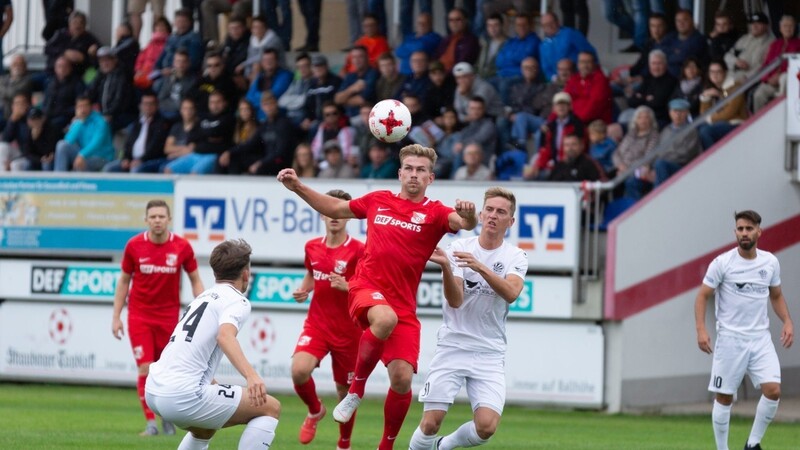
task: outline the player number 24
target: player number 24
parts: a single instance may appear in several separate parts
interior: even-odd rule
[[[201,318],[205,311],[208,305],[208,302],[202,302],[190,315],[188,310],[184,313],[184,317],[180,318],[183,323],[182,330],[187,332],[185,339],[186,342],[191,342],[194,334]],[[170,337],[170,342],[175,341],[175,335]]]

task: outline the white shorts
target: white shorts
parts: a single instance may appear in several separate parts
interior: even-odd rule
[[[466,390],[473,412],[479,407],[487,407],[501,414],[505,403],[506,391],[506,384],[504,368],[504,354],[467,351],[452,347],[444,347],[438,346],[431,362],[428,375],[418,397],[419,401],[428,404],[439,404],[434,409],[440,409],[440,405],[446,406],[452,403],[466,381]]]
[[[214,384],[204,386],[198,392],[189,392],[182,395],[170,396],[156,395],[146,390],[145,395],[146,401],[151,410],[165,420],[174,423],[177,427],[185,429],[191,427],[212,430],[221,429],[234,414],[242,398],[242,386],[232,385]]]
[[[745,374],[748,374],[755,388],[759,388],[762,383],[781,383],[781,373],[779,361],[770,334],[765,332],[763,336],[752,338],[745,338],[728,334],[719,334],[714,348],[712,370],[708,390],[714,392],[729,395],[735,394],[739,387]]]

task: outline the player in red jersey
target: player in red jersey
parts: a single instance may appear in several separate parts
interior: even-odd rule
[[[180,289],[181,267],[188,273],[194,296],[198,296],[204,289],[198,271],[198,266],[191,245],[184,239],[170,232],[168,228],[171,219],[169,207],[164,200],[152,200],[147,203],[145,220],[148,230],[131,238],[125,248],[121,265],[122,271],[115,290],[112,324],[112,333],[118,339],[122,338],[124,331],[120,316],[127,297],[128,309],[128,333],[138,369],[137,389],[147,423],[145,430],[139,435],[146,436],[159,434],[154,415],[144,400],[144,390],[150,364],[158,359],[179,319],[180,309]],[[175,428],[170,422],[162,422],[164,434],[175,434]]]
[[[299,440],[303,444],[309,444],[315,436],[317,423],[325,416],[326,410],[317,396],[314,380],[310,375],[327,354],[331,353],[333,374],[339,400],[345,397],[354,372],[359,340],[363,331],[350,319],[348,308],[348,280],[353,276],[357,262],[364,254],[364,244],[348,235],[346,228],[347,220],[335,219],[322,216],[326,229],[326,236],[308,241],[305,246],[305,265],[307,272],[301,285],[292,295],[296,301],[303,302],[308,299],[310,291],[314,290],[314,295],[303,330],[298,340],[292,360],[292,377],[295,390],[308,408],[308,414],[300,430]],[[346,450],[350,448],[350,439],[355,419],[353,416],[349,422],[339,425],[340,433],[337,450]],[[352,196],[341,190],[331,190],[325,194],[348,202]]]
[[[426,188],[434,181],[433,168],[437,157],[435,150],[415,144],[401,149],[398,176],[401,186],[400,192],[376,191],[350,201],[328,197],[302,184],[292,169],[283,169],[276,178],[324,216],[338,218],[366,218],[368,223],[365,255],[357,266],[355,276],[349,281],[349,310],[352,318],[360,323],[365,330],[360,339],[354,378],[347,395],[333,411],[334,419],[341,423],[349,421],[363,397],[367,378],[380,360],[387,366],[390,384],[384,407],[384,429],[379,450],[392,449],[411,402],[411,379],[416,370],[419,353],[420,325],[416,315],[416,294],[424,266],[445,233],[473,229],[477,222],[474,203],[457,199],[455,209],[425,197]]]

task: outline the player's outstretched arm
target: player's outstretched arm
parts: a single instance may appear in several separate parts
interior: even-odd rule
[[[445,251],[437,247],[429,259],[432,262],[439,265],[442,270],[444,296],[450,307],[454,308],[458,308],[463,304],[464,282],[462,278],[453,275],[448,255]]]
[[[333,197],[317,192],[301,182],[293,169],[289,168],[280,171],[276,179],[283,184],[286,188],[295,193],[309,205],[319,213],[328,217],[337,219],[356,218],[349,206],[349,201]]]
[[[704,284],[702,284],[696,297],[695,306],[695,313],[697,337],[697,342],[700,350],[711,355],[712,349],[711,340],[706,328],[706,307],[708,299],[714,294],[714,289]]]
[[[477,219],[475,203],[463,200],[456,200],[455,211],[448,216],[449,224],[450,228],[455,232],[462,230],[473,230],[477,224],[478,217]]]
[[[457,264],[461,267],[468,267],[483,277],[494,291],[509,304],[514,302],[519,296],[522,290],[525,281],[519,276],[509,274],[506,278],[501,277],[483,263],[476,259],[472,253],[466,252],[453,252]]]
[[[238,333],[237,327],[229,323],[223,323],[219,329],[217,337],[217,343],[232,364],[246,380],[247,384],[247,391],[252,405],[257,407],[267,403],[267,397],[266,386],[261,378],[246,358],[236,337]]]
[[[112,320],[112,333],[116,339],[121,339],[124,335],[124,328],[121,319],[121,312],[124,306],[127,297],[131,278],[131,274],[122,271],[116,285],[115,289],[113,309]]]
[[[783,323],[783,327],[781,335],[781,343],[785,348],[789,348],[793,343],[794,334],[793,327],[793,323],[784,297],[780,286],[772,286],[769,288],[770,292],[770,300],[773,308],[776,314]]]

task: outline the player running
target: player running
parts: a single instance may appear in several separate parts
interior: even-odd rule
[[[345,397],[354,372],[358,344],[362,331],[350,318],[347,305],[348,280],[353,276],[357,262],[363,256],[364,244],[348,235],[346,228],[348,220],[336,219],[322,216],[326,230],[326,236],[308,241],[305,246],[305,265],[307,272],[300,287],[292,294],[297,302],[305,302],[313,289],[314,296],[292,359],[292,377],[295,391],[308,408],[308,414],[300,430],[299,441],[303,444],[308,444],[314,439],[318,422],[326,415],[326,409],[317,396],[312,372],[327,354],[331,353],[333,376],[340,401]],[[339,425],[340,433],[337,450],[349,450],[355,416],[347,422]],[[351,195],[341,190],[331,190],[326,195],[347,201],[351,200]]]
[[[198,296],[204,289],[200,278],[194,253],[189,242],[169,231],[171,217],[169,207],[164,200],[152,200],[147,203],[145,220],[149,229],[131,238],[125,247],[121,266],[122,270],[115,289],[112,322],[112,333],[119,340],[125,334],[120,316],[127,297],[128,311],[128,332],[138,370],[137,391],[147,423],[141,437],[159,434],[154,414],[148,407],[144,397],[145,380],[151,363],[158,360],[180,315],[180,292],[181,268],[187,272],[191,283],[193,295]],[[175,427],[167,421],[162,421],[163,433],[170,435],[175,433]]]
[[[503,240],[507,230],[513,225],[516,202],[514,194],[505,188],[492,187],[485,192],[484,203],[480,216],[482,226],[479,236],[452,241],[446,252],[437,248],[430,259],[442,267],[444,295],[447,301],[443,305],[443,323],[439,330],[437,347],[419,399],[424,405],[423,417],[409,444],[410,450],[451,449],[461,447],[472,447],[485,444],[497,429],[505,402],[506,387],[504,370],[506,343],[505,325],[510,305],[520,296],[528,266],[528,258],[524,251]],[[437,440],[437,433],[450,406],[464,383],[473,411],[473,420],[463,424],[454,432]]]
[[[348,422],[358,407],[364,394],[366,380],[380,360],[387,366],[390,384],[384,407],[384,428],[379,450],[392,449],[411,402],[411,379],[417,368],[420,339],[420,324],[416,315],[416,294],[426,262],[444,234],[473,229],[476,225],[475,204],[458,199],[454,209],[425,197],[426,188],[434,181],[433,169],[437,156],[434,149],[414,144],[401,149],[398,176],[401,186],[400,192],[376,191],[350,201],[330,197],[315,191],[302,183],[292,169],[283,169],[277,179],[321,214],[333,218],[366,218],[368,223],[365,255],[358,264],[355,275],[349,282],[349,311],[352,318],[358,321],[365,330],[360,339],[354,377],[347,395],[333,411],[334,420],[341,423]]]

